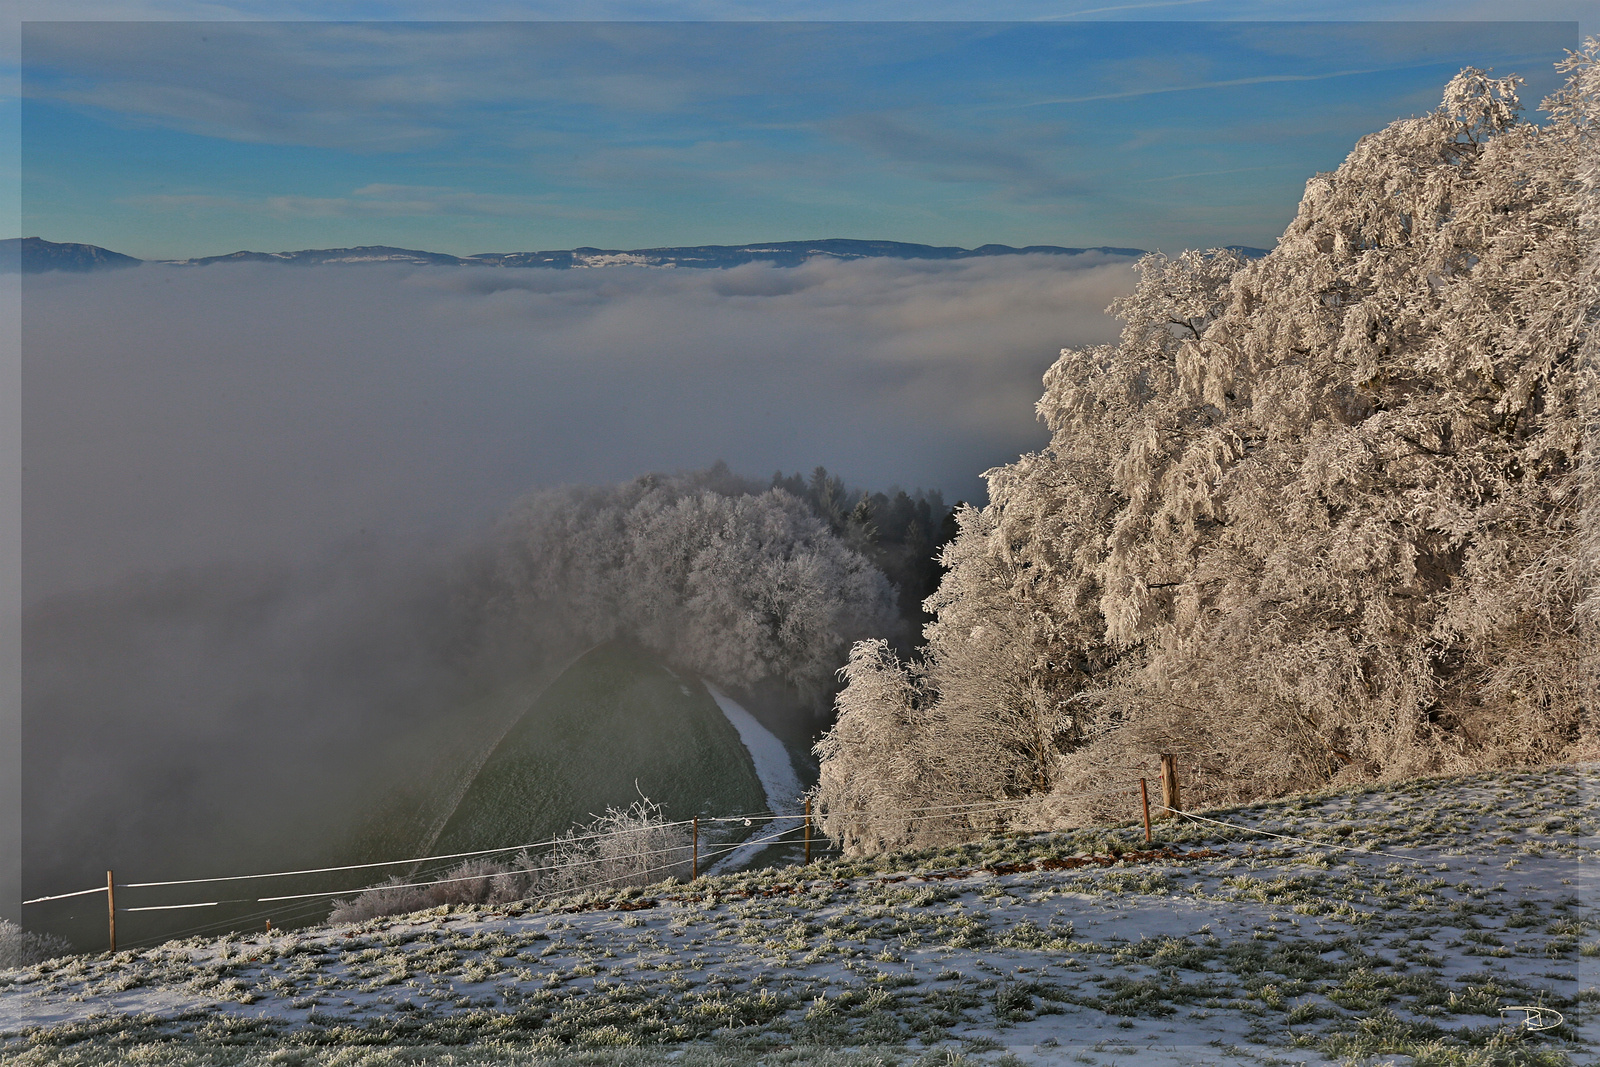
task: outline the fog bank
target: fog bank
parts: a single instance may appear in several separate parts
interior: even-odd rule
[[[1042,372],[1062,345],[1111,340],[1115,329],[1101,310],[1134,279],[1127,261],[1086,255],[949,262],[816,262],[790,269],[754,265],[724,271],[315,268],[234,265],[188,270],[152,266],[108,274],[29,276],[24,286],[25,599],[31,603],[61,590],[92,588],[133,571],[231,560],[296,559],[315,548],[381,534],[386,538],[460,529],[496,513],[533,485],[615,482],[648,470],[701,469],[719,458],[754,477],[823,464],[860,484],[940,487],[950,498],[979,496],[979,472],[1044,441],[1032,415]]]
[[[647,471],[709,467],[718,458],[756,479],[824,464],[857,484],[923,486],[974,499],[980,471],[1043,442],[1032,416],[1041,374],[1061,346],[1110,339],[1115,329],[1100,310],[1135,279],[1127,261],[1085,256],[941,262],[869,261],[707,271],[620,269],[582,271],[236,266],[28,276],[23,284],[23,617],[25,888],[30,894],[82,888],[114,866],[124,878],[185,877],[344,858],[399,767],[452,766],[485,725],[454,718],[486,681],[461,659],[474,631],[458,568],[479,533],[531,488],[558,483],[617,483]],[[87,906],[28,918],[93,945],[102,916]]]

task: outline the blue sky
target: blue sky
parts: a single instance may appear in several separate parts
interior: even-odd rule
[[[86,242],[149,258],[382,243],[458,253],[849,237],[974,246],[985,242],[1162,247],[1273,243],[1312,173],[1337,166],[1358,136],[1436,105],[1442,84],[1464,64],[1524,74],[1529,108],[1557,83],[1551,65],[1578,42],[1579,23],[1103,22],[1064,17],[1024,23],[890,22],[264,22],[233,19],[296,7],[84,7],[128,21],[23,22],[22,233]],[[1172,12],[1262,18],[1262,4],[1100,5],[1100,16]],[[343,5],[348,18],[421,17],[428,4]],[[613,5],[621,16],[661,13],[662,7]],[[1450,8],[1411,5],[1416,17],[1439,18]],[[1576,6],[1529,12],[1577,19]],[[1043,4],[1010,12],[1037,19]],[[504,4],[478,13],[517,15]]]

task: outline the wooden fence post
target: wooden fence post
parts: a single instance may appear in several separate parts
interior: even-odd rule
[[[112,953],[116,951],[115,904],[114,899],[114,885],[113,870],[108,870],[106,874],[108,914],[109,949]]]
[[[698,878],[698,815],[693,818],[692,871],[692,880]]]
[[[1177,814],[1182,808],[1175,754],[1161,754],[1163,805],[1166,810],[1165,818],[1177,818]]]
[[[1142,804],[1145,839],[1146,843],[1151,843],[1152,836],[1149,799],[1146,779],[1142,777],[1140,781],[1140,791]]]
[[[805,801],[804,844],[804,862],[807,866],[811,861],[811,798],[807,794]]]

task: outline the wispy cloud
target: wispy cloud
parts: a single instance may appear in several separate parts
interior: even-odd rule
[[[1057,21],[1111,13],[1125,14],[1131,12],[1157,12],[1179,14],[1183,9],[1201,6],[1216,7],[1216,0],[1145,0],[1145,2],[1095,6],[1065,11],[1045,16],[1049,20]]]
[[[1145,184],[1201,177],[1206,177],[1287,169],[1299,169],[1299,163],[1282,163],[1257,167],[1236,168],[1180,173],[1139,179],[1140,183]]]
[[[40,23],[27,26],[27,95],[198,134],[249,143],[321,146],[368,152],[409,151],[455,143],[466,137],[479,146],[524,139],[532,129],[605,136],[614,126],[676,113],[681,124],[715,101],[723,113],[746,93],[762,94],[801,75],[796,65],[780,61],[790,30],[631,24],[493,23],[150,23]]]
[[[1390,67],[1345,70],[1308,74],[1274,74],[1169,85],[1158,85],[997,105],[992,105],[992,109],[998,110],[1014,108],[1019,109],[1135,98],[1159,95],[1269,84],[1311,82],[1383,73],[1408,68]]]
[[[577,208],[546,198],[512,196],[443,187],[372,183],[353,190],[349,195],[325,197],[285,194],[250,197],[203,194],[152,194],[125,198],[120,202],[157,211],[198,212],[259,212],[277,218],[398,218],[458,215],[509,218],[548,218],[585,220],[614,220],[629,217],[627,212]]]
[[[1042,148],[1058,139],[1049,131],[1035,128],[1001,137],[995,132],[931,126],[897,114],[876,112],[851,115],[822,124],[822,131],[889,161],[911,167],[920,178],[992,187],[997,195],[1024,198],[1072,197],[1087,191],[1085,184],[1063,168],[1060,156]]]
[[[454,0],[446,5],[437,0],[88,0],[19,0],[22,19],[128,20],[132,19],[281,20],[325,19],[482,20],[850,20],[971,19],[973,7],[965,0]],[[1050,20],[1109,14],[1138,19],[1239,20],[1284,19],[1306,21],[1348,19],[1442,20],[1470,18],[1503,18],[1507,10],[1503,0],[1298,0],[1291,6],[1279,0],[1136,0],[1062,10],[1062,5],[1045,0],[992,0],[983,11],[993,20]],[[1576,18],[1592,5],[1585,0],[1524,0],[1517,10],[1522,17],[1541,19]]]

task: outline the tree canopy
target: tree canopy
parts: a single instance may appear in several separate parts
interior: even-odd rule
[[[673,663],[730,689],[741,690],[776,680],[805,701],[826,703],[834,691],[834,674],[853,640],[896,632],[895,590],[881,571],[814,514],[811,505],[782,489],[754,490],[720,467],[690,476],[649,475],[614,487],[562,487],[532,494],[502,521],[464,596],[484,616],[481,632],[511,636],[518,647],[567,648],[618,638],[635,639]]]

